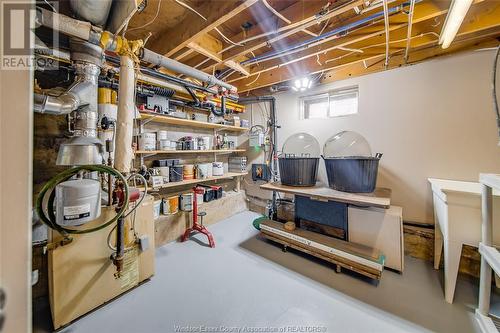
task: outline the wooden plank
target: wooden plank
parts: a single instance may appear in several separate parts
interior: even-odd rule
[[[308,248],[302,244],[291,240],[280,237],[274,234],[263,231],[261,234],[268,239],[283,245],[305,253],[324,260],[355,272],[376,280],[380,280],[381,273],[374,274],[361,268],[356,267],[356,265],[353,265],[348,262],[343,261],[339,258],[332,258],[319,251]],[[338,267],[337,266],[336,270],[339,274],[340,271]]]
[[[205,15],[207,20],[205,21],[193,12],[189,12],[184,20],[187,24],[183,25],[181,29],[171,29],[162,35],[152,43],[151,49],[158,53],[170,56],[174,54],[186,46],[191,42],[196,40],[237,15],[259,0],[254,0],[236,1],[232,0],[230,1],[219,1],[216,6],[212,1],[206,1],[204,5],[197,9],[203,15]],[[204,13],[209,13],[208,15]]]
[[[292,231],[285,230],[283,224],[270,220],[265,220],[260,225],[261,231],[264,235],[273,237],[279,240],[298,246],[302,249],[305,249],[315,254],[319,254],[332,260],[349,269],[357,268],[361,274],[368,273],[376,276],[382,274],[384,258],[380,252],[362,245],[351,243],[300,229],[296,229]]]
[[[285,230],[283,223],[277,222],[268,219],[260,223],[261,227],[264,226],[292,235],[304,238],[310,241],[351,254],[362,259],[378,265],[383,264],[383,255],[377,250],[370,247],[346,241],[309,231],[298,228],[292,231]]]
[[[369,206],[383,208],[389,208],[391,200],[391,190],[386,188],[378,188],[372,193],[352,193],[337,191],[330,188],[321,186],[305,187],[295,187],[283,185],[279,183],[267,183],[260,186],[261,189],[305,196],[315,200],[326,200],[335,201],[362,206]]]
[[[191,184],[203,183],[208,182],[225,179],[230,179],[248,174],[248,172],[240,173],[229,172],[222,176],[214,176],[203,179],[197,179],[185,180],[177,182],[170,182],[161,186],[152,188],[153,187],[148,187],[148,190],[152,191],[156,191],[162,189],[179,187]],[[142,186],[136,186],[143,192],[145,188]]]
[[[209,154],[213,153],[220,154],[228,154],[238,152],[244,152],[247,150],[245,149],[221,149],[217,150],[173,150],[169,151],[157,150],[152,151],[144,150],[139,150],[135,151],[135,154],[146,154],[150,155],[163,154],[167,155],[169,154],[173,155],[184,154]]]
[[[224,130],[240,132],[248,131],[249,129],[247,128],[228,125],[219,124],[197,121],[187,119],[171,117],[155,113],[149,112],[140,112],[141,119],[150,120],[154,122],[168,124],[173,125],[194,127],[201,128],[217,129]]]

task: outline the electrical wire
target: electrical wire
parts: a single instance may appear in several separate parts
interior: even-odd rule
[[[152,20],[151,19],[148,23],[144,24],[141,26],[130,29],[124,31],[123,35],[124,35],[128,32],[136,30],[141,29],[154,23],[158,16],[160,11],[161,5],[161,3],[164,1],[162,0],[158,0],[158,4],[157,8],[156,13]],[[127,26],[128,28],[128,23]]]
[[[57,11],[53,5],[48,2],[50,1],[45,0],[44,1],[53,11],[53,12],[57,13]]]

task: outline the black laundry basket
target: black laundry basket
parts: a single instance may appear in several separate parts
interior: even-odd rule
[[[327,158],[323,157],[327,173],[329,187],[336,190],[353,193],[370,193],[375,190],[377,178],[379,161],[382,156],[379,152],[375,157],[357,156]]]
[[[280,177],[282,185],[295,186],[314,186],[316,182],[319,164],[319,158],[303,157],[279,157],[279,163]]]

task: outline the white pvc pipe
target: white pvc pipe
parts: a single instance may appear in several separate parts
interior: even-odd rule
[[[133,123],[135,112],[135,80],[134,61],[128,56],[120,56],[120,73],[118,95],[118,106],[116,130],[116,135],[115,168],[123,173],[129,173],[131,168],[132,162],[134,156],[132,148],[133,136]]]

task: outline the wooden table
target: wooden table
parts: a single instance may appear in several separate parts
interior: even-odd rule
[[[350,193],[333,190],[333,189],[319,185],[311,187],[295,187],[283,185],[279,183],[267,183],[260,186],[262,189],[297,195],[305,196],[317,201],[333,201],[367,207],[389,208],[391,203],[391,190],[386,188],[378,188],[372,193]]]

